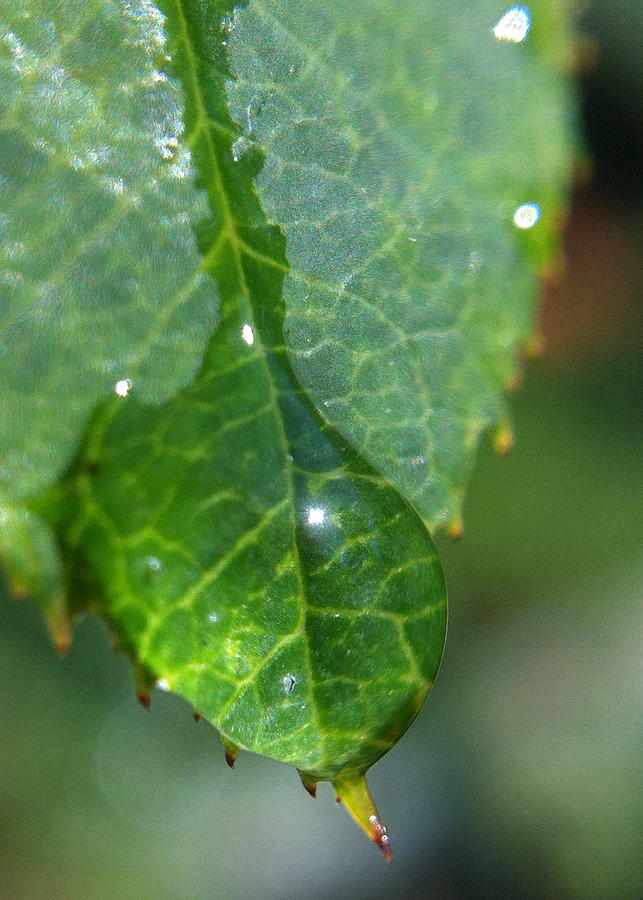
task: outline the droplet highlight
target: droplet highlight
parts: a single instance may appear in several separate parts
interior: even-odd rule
[[[307,510],[307,521],[309,525],[313,525],[315,526],[324,524],[326,519],[326,510],[321,507],[313,506]]]
[[[243,325],[242,332],[242,338],[245,343],[249,345],[253,345],[255,340],[253,328],[247,323]]]
[[[508,10],[501,18],[493,29],[493,33],[497,40],[513,43],[520,43],[524,41],[528,35],[531,28],[532,20],[532,16],[529,7],[522,5],[516,5]]]
[[[132,383],[130,379],[123,379],[116,382],[115,388],[115,392],[118,396],[123,397],[127,397],[132,387]]]
[[[516,209],[513,218],[514,225],[520,229],[525,230],[533,227],[538,222],[541,217],[542,212],[540,206],[536,203],[531,202],[523,204]]]

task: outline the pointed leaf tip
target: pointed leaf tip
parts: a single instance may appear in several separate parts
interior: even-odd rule
[[[382,852],[387,862],[392,862],[392,850],[387,830],[380,817],[369,790],[364,774],[351,773],[340,777],[334,783],[338,802],[344,803],[354,819],[362,828],[373,842],[377,844]]]

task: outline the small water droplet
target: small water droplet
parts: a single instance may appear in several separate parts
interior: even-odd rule
[[[533,227],[539,220],[541,216],[541,207],[536,203],[531,202],[523,204],[516,209],[513,217],[513,221],[516,227],[524,230]]]
[[[292,673],[287,673],[283,678],[283,688],[285,693],[290,694],[292,693],[297,683],[297,679],[295,677]]]
[[[255,340],[253,328],[250,324],[247,323],[243,325],[242,332],[242,338],[247,345],[253,345]]]
[[[307,522],[311,525],[321,525],[325,523],[326,515],[326,510],[321,507],[315,506],[310,506],[307,511]]]
[[[524,5],[516,5],[508,10],[501,18],[493,29],[494,36],[499,40],[514,43],[520,43],[525,40],[530,30],[532,22],[532,17],[530,9]]]
[[[132,387],[132,383],[130,379],[123,379],[116,382],[115,388],[115,392],[118,396],[123,397],[127,397]]]
[[[171,690],[169,682],[165,679],[162,678],[157,680],[156,685],[158,689],[165,692],[169,692]]]
[[[217,613],[215,612],[211,612],[208,616],[208,620],[211,624],[216,625],[220,623],[220,619]]]
[[[162,562],[158,558],[153,556],[149,556],[146,560],[146,564],[149,569],[154,572],[159,572],[163,567]]]

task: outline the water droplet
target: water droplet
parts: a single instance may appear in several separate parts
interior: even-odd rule
[[[123,397],[127,397],[132,387],[132,383],[130,379],[123,379],[118,381],[115,386],[115,392],[118,396]]]
[[[528,229],[534,226],[539,220],[541,216],[541,207],[536,203],[531,202],[523,204],[516,209],[513,217],[513,221],[516,226],[521,229]]]
[[[255,340],[253,328],[247,323],[243,325],[242,332],[242,338],[247,345],[253,345]]]
[[[113,177],[109,177],[104,180],[105,189],[110,193],[118,196],[123,194],[125,190],[125,186],[123,181],[121,178]]]
[[[217,613],[215,612],[211,612],[208,616],[208,620],[211,624],[215,625],[219,625],[220,619]]]
[[[307,522],[311,525],[321,525],[325,523],[326,515],[326,510],[317,506],[310,506],[307,511]]]
[[[508,10],[501,18],[493,29],[494,36],[499,40],[514,43],[520,43],[525,40],[530,30],[532,22],[532,17],[529,7],[522,5],[516,5]]]
[[[283,688],[286,694],[290,694],[292,693],[297,683],[297,679],[295,677],[292,673],[287,673],[283,678]]]
[[[476,251],[472,251],[469,258],[469,263],[468,267],[470,271],[474,272],[478,272],[482,268],[484,261],[483,257],[480,253]]]
[[[146,565],[151,571],[155,572],[159,572],[163,567],[162,562],[158,558],[153,556],[149,556],[146,560]]]
[[[158,689],[165,692],[169,692],[171,690],[169,682],[165,679],[162,678],[157,680],[156,685]]]
[[[237,163],[252,145],[252,140],[246,135],[242,135],[233,143],[232,148],[233,161]]]

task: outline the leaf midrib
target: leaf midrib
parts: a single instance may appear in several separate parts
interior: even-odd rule
[[[245,242],[239,237],[229,198],[219,165],[211,131],[214,127],[230,138],[235,134],[210,117],[205,103],[198,74],[198,66],[190,34],[184,7],[185,0],[174,0],[189,71],[192,83],[192,95],[197,107],[197,118],[192,134],[186,136],[188,145],[198,129],[203,130],[207,144],[213,182],[217,195],[223,220],[221,233],[226,233],[232,252],[240,286],[245,300],[252,314],[253,324],[260,320],[246,276],[241,254],[245,249]],[[286,495],[291,511],[293,557],[301,605],[301,615],[299,627],[304,644],[309,678],[309,706],[311,718],[318,735],[323,735],[313,687],[312,656],[306,625],[308,602],[306,581],[304,577],[299,542],[297,538],[296,507],[296,495],[292,466],[289,460],[290,448],[278,398],[278,389],[267,357],[271,351],[266,348],[261,335],[255,327],[255,339],[254,346],[266,377],[275,411],[275,418],[283,460],[286,483]],[[256,259],[257,254],[249,247]],[[203,265],[208,266],[208,257]],[[269,260],[274,267],[275,261]]]

